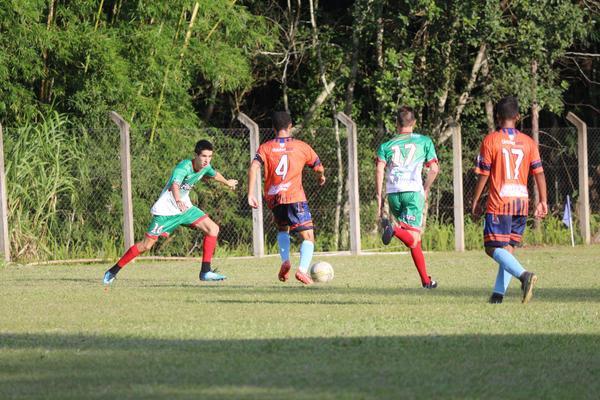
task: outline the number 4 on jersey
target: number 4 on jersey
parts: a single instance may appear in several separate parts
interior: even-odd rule
[[[288,164],[288,155],[284,154],[281,158],[275,170],[275,174],[282,177],[281,179],[284,180],[287,174],[289,165]]]

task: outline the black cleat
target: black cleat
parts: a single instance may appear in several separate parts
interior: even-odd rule
[[[430,279],[430,283],[428,284],[423,284],[422,287],[426,289],[434,289],[438,287],[437,281],[434,280],[429,277]]]
[[[384,217],[381,221],[381,226],[383,231],[382,236],[381,238],[384,245],[388,245],[391,241],[394,235],[394,230],[392,225],[389,219]]]
[[[537,281],[537,276],[532,272],[524,272],[520,278],[521,282],[522,296],[522,303],[524,304],[528,303],[531,299],[533,295],[533,288]]]
[[[489,300],[489,303],[492,304],[501,304],[503,301],[503,295],[498,293],[493,292]]]

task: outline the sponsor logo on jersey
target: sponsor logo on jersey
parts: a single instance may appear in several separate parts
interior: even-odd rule
[[[291,184],[291,182],[287,182],[289,183],[283,183],[278,185],[274,185],[270,187],[268,191],[268,195],[275,195],[281,192],[286,191],[290,188]]]

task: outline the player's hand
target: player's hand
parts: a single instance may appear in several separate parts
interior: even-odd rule
[[[479,203],[477,202],[473,202],[471,212],[474,219],[478,219],[482,214],[482,210],[479,206]]]
[[[226,181],[228,186],[233,190],[235,190],[238,183],[238,180],[234,179],[230,179]]]
[[[547,203],[545,202],[539,202],[536,207],[535,213],[534,214],[535,218],[543,218],[547,215],[548,211]]]
[[[321,176],[320,174],[319,181],[319,185],[322,186],[325,184],[326,180],[326,178],[324,174],[322,174]]]
[[[248,198],[248,202],[249,206],[255,209],[258,208],[258,202],[255,196],[251,195],[249,195]]]
[[[175,202],[180,210],[180,211],[184,212],[188,209],[187,205],[181,200],[179,200]]]

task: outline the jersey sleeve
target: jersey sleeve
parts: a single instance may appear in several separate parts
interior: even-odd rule
[[[217,171],[209,164],[206,168],[206,171],[205,176],[211,177],[212,178],[216,176]]]
[[[265,147],[266,146],[262,145],[257,149],[257,153],[255,155],[253,160],[259,161],[261,165],[264,165],[267,156],[266,153]]]
[[[377,152],[377,161],[381,161],[382,162],[387,163],[387,161],[385,151],[384,144],[381,144],[378,149]]]
[[[191,160],[183,160],[176,166],[172,173],[171,178],[172,183],[177,183],[178,185],[182,185],[181,184],[185,178],[189,173],[189,165],[187,164],[191,164]]]
[[[438,161],[433,142],[430,138],[426,144],[425,151],[425,166],[428,167],[432,165],[433,163],[437,163]]]
[[[322,170],[324,169],[320,160],[318,156],[311,146],[307,145],[306,146],[306,165],[316,171]]]
[[[475,171],[476,174],[483,175],[490,175],[492,160],[492,145],[490,140],[487,138],[482,142],[479,155],[477,157]]]
[[[531,161],[530,162],[530,174],[533,175],[538,174],[543,172],[543,169],[540,155],[538,145],[535,141],[532,140],[532,142],[530,156]]]

